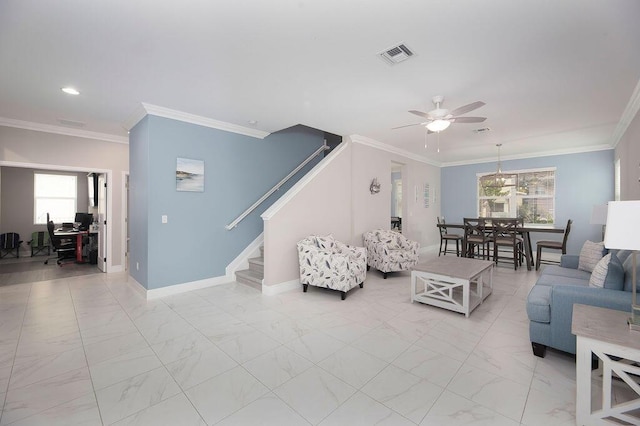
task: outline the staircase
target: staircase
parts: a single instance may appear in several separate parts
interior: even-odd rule
[[[252,258],[248,260],[249,265],[249,269],[236,271],[236,282],[244,284],[262,291],[262,281],[264,277],[264,255],[263,251],[264,249],[261,245],[260,250],[260,257]]]

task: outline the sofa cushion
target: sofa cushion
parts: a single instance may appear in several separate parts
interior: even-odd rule
[[[627,258],[631,255],[632,251],[630,250],[623,250],[614,249],[610,250],[611,253],[615,253],[621,264],[624,264]]]
[[[552,287],[557,286],[589,286],[589,277],[585,278],[568,277],[562,277],[550,275],[541,275],[537,281],[536,286],[540,285]]]
[[[602,242],[597,243],[587,240],[584,244],[582,248],[580,253],[578,269],[589,272],[592,272],[595,267],[600,260],[603,256],[604,250],[604,243]]]
[[[527,303],[527,314],[530,321],[545,323],[550,323],[550,303],[552,287],[546,286],[535,285],[531,290],[528,296]]]
[[[590,273],[582,270],[576,269],[567,268],[555,265],[548,265],[545,266],[541,275],[546,275],[559,277],[572,278],[580,279],[588,281],[590,277]]]
[[[628,256],[626,260],[625,260],[623,264],[623,268],[625,276],[624,281],[624,291],[632,291],[632,270],[633,270],[632,266],[633,256]],[[640,260],[637,260],[636,275],[636,285],[639,290],[640,288]]]

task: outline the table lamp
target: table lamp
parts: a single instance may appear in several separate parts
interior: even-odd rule
[[[606,203],[601,205],[594,205],[592,211],[590,222],[590,224],[602,225],[602,237],[604,241],[604,239],[607,220],[608,207]]]
[[[608,208],[606,228],[606,233],[604,242],[606,248],[611,249],[632,250],[632,308],[631,317],[628,321],[630,329],[640,331],[640,307],[637,303],[637,279],[636,275],[637,263],[637,251],[640,250],[640,200],[632,201],[614,201],[608,203]]]

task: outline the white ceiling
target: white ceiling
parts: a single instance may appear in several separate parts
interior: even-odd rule
[[[640,79],[640,0],[396,0],[308,0],[164,1],[152,0],[66,1],[4,0],[0,2],[0,117],[63,127],[59,119],[85,123],[83,130],[126,136],[126,124],[142,102],[241,125],[273,132],[299,123],[341,135],[359,134],[442,163],[496,158],[496,143],[501,141],[503,158],[577,149],[595,149],[611,143],[613,133]],[[445,95],[444,107],[452,109],[480,99],[487,105],[467,115],[489,117],[483,124],[455,124],[441,134],[439,154],[435,135],[429,135],[426,150],[424,128],[417,126],[394,130],[390,128],[422,121],[407,110],[430,111],[433,95]],[[417,54],[411,60],[390,67],[376,54],[402,41]],[[62,93],[59,88],[70,85],[82,92],[77,98]],[[491,127],[489,134],[473,134],[472,128]]]

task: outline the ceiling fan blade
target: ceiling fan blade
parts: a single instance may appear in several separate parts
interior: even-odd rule
[[[451,119],[454,123],[480,123],[485,121],[487,117],[453,117],[455,118]]]
[[[470,104],[462,106],[451,111],[449,113],[455,117],[455,116],[464,114],[472,111],[481,107],[485,105],[485,103],[481,101],[477,101]]]
[[[410,110],[409,112],[413,114],[424,118],[431,119],[431,117],[426,113],[420,111],[414,110]]]
[[[403,128],[414,126],[422,125],[424,123],[414,123],[416,124],[412,124],[400,126],[392,128],[392,130]]]

